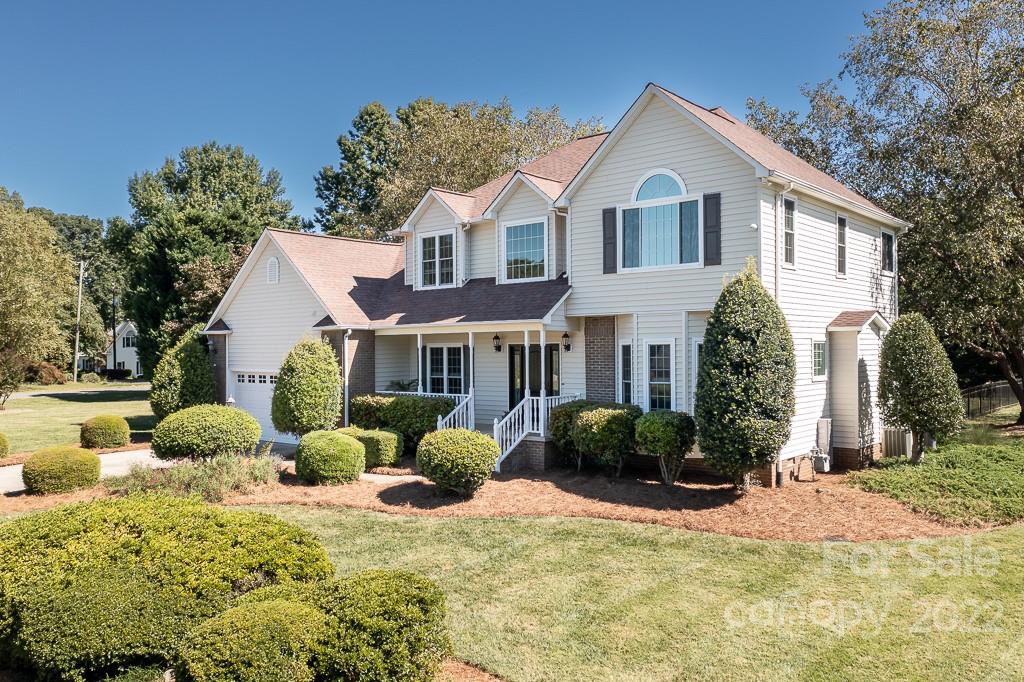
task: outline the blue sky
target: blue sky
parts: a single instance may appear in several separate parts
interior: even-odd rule
[[[0,184],[21,192],[28,204],[100,217],[130,214],[125,184],[134,173],[155,168],[183,147],[210,140],[241,145],[281,173],[297,212],[308,217],[316,207],[312,178],[321,166],[337,162],[336,136],[346,130],[361,104],[377,99],[391,108],[423,95],[446,101],[509,99],[517,109],[558,104],[568,118],[599,116],[611,127],[648,81],[654,81],[704,105],[721,105],[742,116],[746,96],[765,97],[784,107],[804,108],[799,86],[835,76],[850,36],[862,30],[862,13],[876,8],[880,2],[800,0],[784,4],[759,1],[563,3],[522,1],[515,3],[471,2],[72,2],[12,2],[0,14]]]

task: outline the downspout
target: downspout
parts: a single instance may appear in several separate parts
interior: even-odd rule
[[[349,420],[349,401],[350,397],[349,384],[350,363],[348,351],[348,342],[349,338],[352,333],[352,329],[350,328],[344,332],[342,343],[343,365],[343,394],[344,424],[347,428],[350,425]]]
[[[789,181],[783,190],[776,192],[775,211],[775,238],[774,242],[775,256],[774,260],[775,270],[775,300],[781,309],[780,294],[781,262],[785,252],[780,252],[782,216],[784,209],[784,196],[793,190],[794,184]],[[775,487],[782,487],[784,480],[781,462],[781,457],[776,460],[775,473]]]

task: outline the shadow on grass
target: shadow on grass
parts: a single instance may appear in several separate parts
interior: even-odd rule
[[[138,415],[126,417],[131,433],[131,438],[132,442],[149,442],[152,438],[152,432],[157,422],[155,415]]]
[[[145,400],[148,396],[148,391],[140,389],[132,389],[122,390],[88,390],[68,392],[35,393],[29,397],[34,398],[48,398],[67,402],[82,403],[117,402],[124,402]]]

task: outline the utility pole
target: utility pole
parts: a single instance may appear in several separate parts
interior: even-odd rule
[[[79,355],[80,333],[81,310],[84,279],[84,275],[86,264],[84,259],[79,262],[80,268],[78,284],[77,311],[76,316],[75,339],[73,366],[73,382],[78,383],[78,367]]]
[[[117,367],[117,317],[116,309],[118,301],[118,297],[115,290],[112,299],[112,340],[111,342],[113,354],[112,365],[115,370]]]

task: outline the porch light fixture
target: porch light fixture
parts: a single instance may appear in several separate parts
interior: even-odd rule
[[[565,331],[561,337],[562,345],[563,350],[568,353],[571,349],[570,337],[568,333]]]
[[[492,344],[495,352],[500,353],[502,349],[501,339],[499,335],[495,334],[492,339]]]

